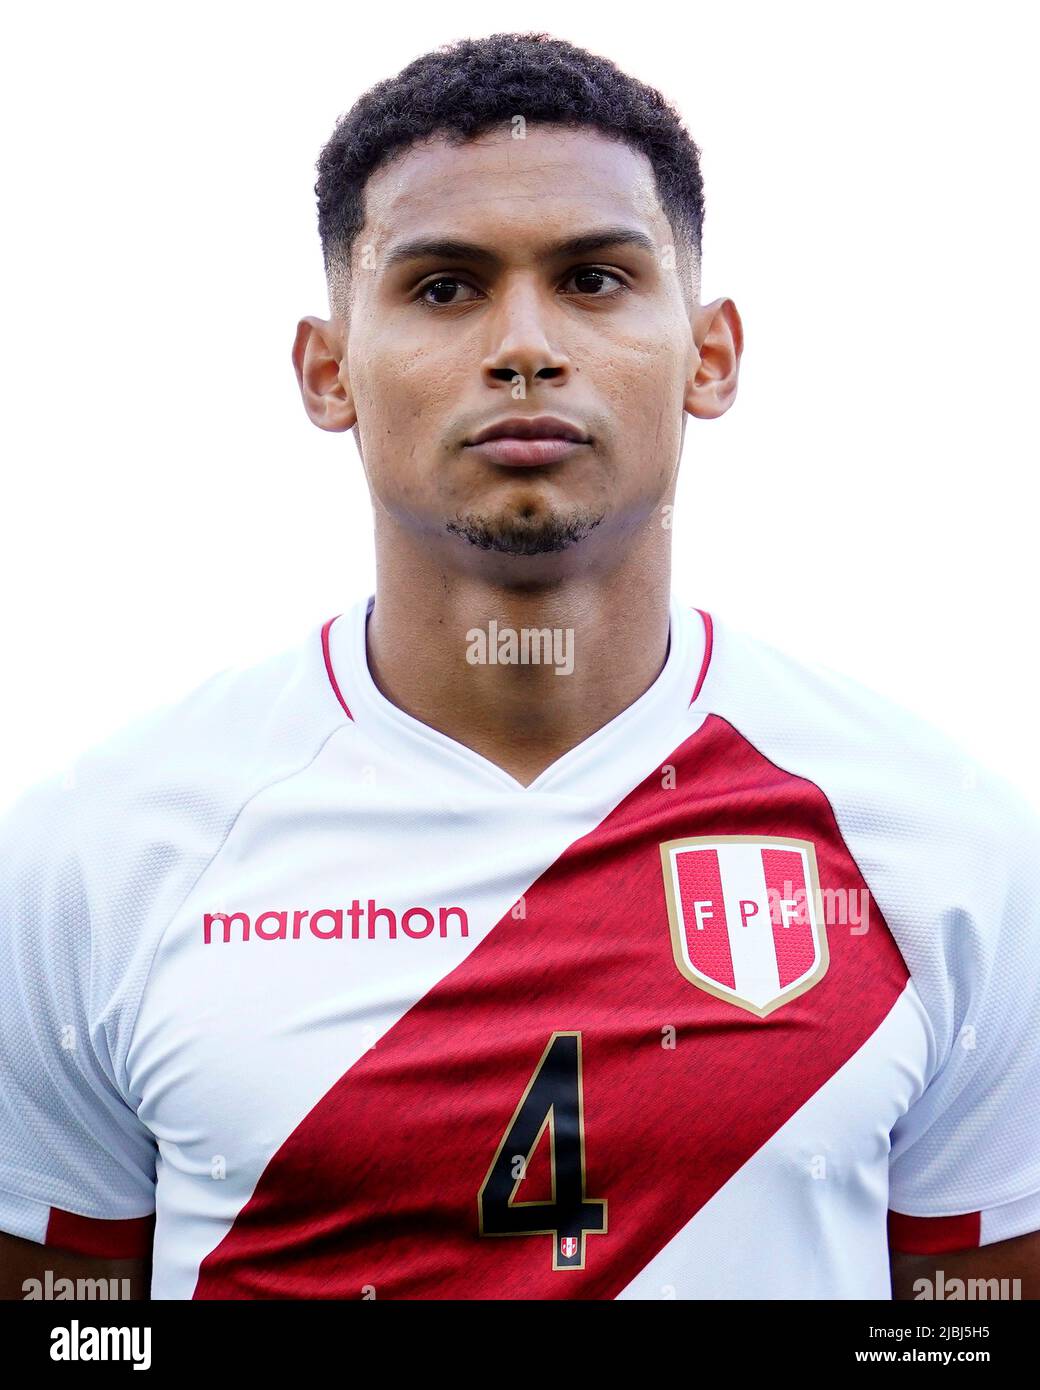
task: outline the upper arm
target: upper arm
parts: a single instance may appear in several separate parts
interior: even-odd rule
[[[23,1300],[46,1297],[48,1288],[52,1298],[58,1291],[67,1296],[84,1297],[89,1290],[74,1284],[79,1280],[117,1280],[117,1284],[109,1286],[110,1295],[123,1299],[146,1300],[149,1295],[150,1261],[147,1256],[128,1258],[105,1258],[75,1254],[0,1232],[0,1300]],[[74,1281],[73,1287],[58,1285],[63,1278]]]
[[[965,1298],[969,1280],[983,1280],[987,1282],[986,1298],[1040,1299],[1040,1232],[1032,1232],[1021,1236],[972,1249],[927,1255],[891,1251],[893,1298],[900,1300],[913,1300],[940,1296]],[[953,1280],[963,1281],[964,1289],[950,1289]],[[941,1270],[942,1289],[938,1288]]]
[[[93,914],[70,789],[56,778],[30,789],[0,821],[0,1231],[22,1243],[46,1248],[44,1267],[52,1269],[56,1251],[108,1261],[139,1260],[150,1253],[155,1174],[155,1141],[120,1090],[110,1037],[103,1020],[106,992],[98,988],[94,965],[101,954],[111,966],[111,952],[93,938]]]
[[[989,813],[986,841],[976,840],[974,854],[984,848],[986,894],[965,894],[931,925],[942,975],[944,1031],[941,1035],[941,1058],[925,1089],[893,1128],[889,1175],[890,1239],[894,1277],[901,1288],[915,1271],[928,1268],[980,1270],[1011,1260],[1024,1284],[1035,1284],[1040,1208],[1040,892],[1040,818],[1019,794],[1007,794],[984,803]]]

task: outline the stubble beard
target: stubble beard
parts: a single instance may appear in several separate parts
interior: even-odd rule
[[[446,523],[446,531],[483,550],[513,555],[536,555],[561,551],[581,542],[605,519],[605,514],[583,509],[564,516],[554,513],[523,512],[494,516],[477,514],[459,515]]]

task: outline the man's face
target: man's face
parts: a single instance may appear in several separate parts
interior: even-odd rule
[[[366,221],[353,250],[350,312],[338,377],[356,413],[357,440],[377,508],[428,543],[453,549],[457,564],[507,564],[510,575],[534,574],[532,556],[542,554],[555,570],[609,555],[626,535],[656,520],[673,493],[689,387],[700,361],[694,339],[695,291],[680,278],[690,271],[660,205],[650,164],[643,154],[591,131],[532,125],[522,140],[495,131],[458,146],[439,138],[412,148],[372,176],[366,187]],[[474,444],[476,435],[498,422],[550,416],[575,426],[585,442],[530,445]],[[565,244],[590,239],[577,251]]]

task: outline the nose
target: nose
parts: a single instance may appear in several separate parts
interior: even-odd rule
[[[543,287],[527,282],[514,282],[501,288],[486,319],[491,345],[482,365],[482,373],[487,384],[514,384],[518,378],[523,380],[525,390],[540,380],[552,380],[562,384],[570,375],[571,365],[569,357],[554,337],[560,326],[551,324],[552,310],[545,297],[548,292]]]

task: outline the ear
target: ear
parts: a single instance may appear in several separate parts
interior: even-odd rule
[[[341,319],[325,320],[311,315],[299,320],[292,351],[292,358],[305,410],[313,424],[332,433],[351,429],[357,422],[357,416],[345,369],[346,333]]]
[[[684,408],[689,414],[702,419],[718,418],[728,410],[736,395],[740,357],[743,349],[743,330],[740,316],[733,301],[726,298],[696,308],[692,323],[695,350],[684,399]]]

